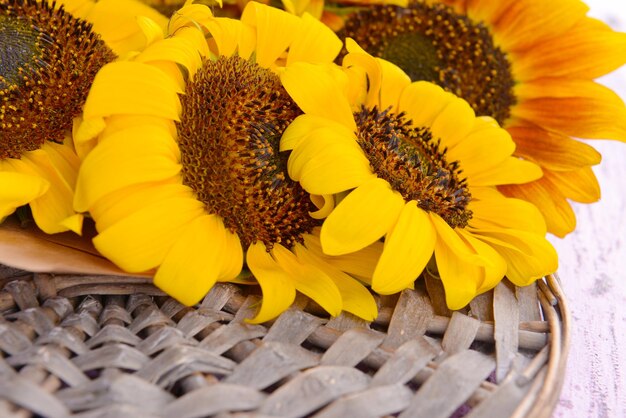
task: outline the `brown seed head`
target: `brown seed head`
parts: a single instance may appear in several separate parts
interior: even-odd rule
[[[217,214],[222,217],[227,228],[238,235],[245,250],[251,243],[262,241],[270,250],[275,243],[280,243],[289,248],[296,242],[302,242],[302,234],[309,232],[318,224],[308,213],[316,210],[306,192],[288,177],[286,169],[288,153],[279,151],[280,138],[286,128],[301,112],[281,85],[278,76],[254,63],[235,56],[229,58],[221,57],[215,61],[205,60],[201,68],[187,85],[181,100],[183,109],[180,123],[177,124],[179,146],[182,154],[183,182],[194,190],[198,199],[204,203],[208,212]]]

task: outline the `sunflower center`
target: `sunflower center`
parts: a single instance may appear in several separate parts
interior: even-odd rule
[[[469,102],[478,115],[494,117],[501,125],[509,118],[511,107],[517,102],[513,92],[514,81],[509,60],[504,52],[494,44],[494,39],[490,32],[482,23],[473,21],[466,16],[455,13],[452,8],[441,4],[428,4],[423,0],[415,0],[406,8],[391,6],[373,6],[352,15],[339,35],[353,38],[370,54],[381,57],[398,65],[415,81],[423,80],[435,83]]]
[[[244,248],[258,241],[263,242],[269,250],[277,242],[289,247],[298,242],[302,242],[302,234],[310,232],[318,223],[308,213],[317,210],[306,192],[288,177],[286,169],[288,153],[279,151],[279,144],[282,133],[293,119],[301,113],[282,86],[277,75],[253,63],[236,56],[228,58],[221,57],[215,61],[206,60],[186,87],[186,93],[182,98],[182,115],[177,127],[181,153],[183,182],[194,190],[197,198],[204,203],[208,212],[217,214],[224,220],[225,226],[238,235]]]
[[[80,113],[96,73],[105,64],[115,58],[114,54],[92,30],[90,24],[74,17],[60,7],[39,0],[0,0],[0,160],[8,158],[20,158],[24,152],[36,150],[47,141],[63,142],[65,135],[71,131],[73,120]]]
[[[406,201],[415,200],[420,208],[426,211],[437,213],[452,227],[465,227],[473,214],[466,208],[472,197],[457,162],[448,163],[445,158],[446,150],[440,149],[439,140],[434,139],[430,130],[425,127],[414,127],[403,114],[393,114],[386,111],[380,111],[376,108],[370,109],[362,107],[360,111],[354,114],[357,125],[357,139],[377,176],[389,182],[392,188],[400,193]]]

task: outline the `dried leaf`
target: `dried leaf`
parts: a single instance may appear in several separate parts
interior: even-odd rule
[[[95,234],[93,227],[87,224],[82,237],[70,232],[48,235],[41,231],[33,224],[23,227],[15,217],[8,217],[0,226],[0,264],[30,272],[105,275],[122,275],[152,278],[153,272],[134,274],[126,273],[97,252],[90,240]]]

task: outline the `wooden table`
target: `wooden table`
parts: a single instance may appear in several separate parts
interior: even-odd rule
[[[589,141],[603,154],[603,162],[594,170],[602,187],[602,200],[592,205],[575,205],[578,222],[577,230],[562,240],[551,239],[560,254],[559,272],[572,314],[572,346],[569,356],[566,382],[553,418],[617,418],[626,417],[626,144],[606,141]],[[626,2],[622,0],[588,0],[594,16],[599,17],[616,29],[626,32]],[[600,80],[626,98],[626,68],[620,70]]]

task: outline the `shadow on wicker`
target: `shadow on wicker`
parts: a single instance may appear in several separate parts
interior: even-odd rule
[[[568,316],[557,278],[550,277],[524,290],[503,282],[496,289],[475,299],[465,311],[449,312],[445,306],[440,282],[430,276],[418,282],[417,288],[397,296],[380,298],[380,316],[370,324],[348,315],[330,319],[303,297],[271,324],[249,325],[243,320],[253,315],[259,300],[252,287],[218,284],[198,306],[189,309],[164,295],[143,279],[126,277],[94,277],[27,273],[0,266],[0,417],[177,417],[378,417],[549,417],[560,393],[568,344]]]

